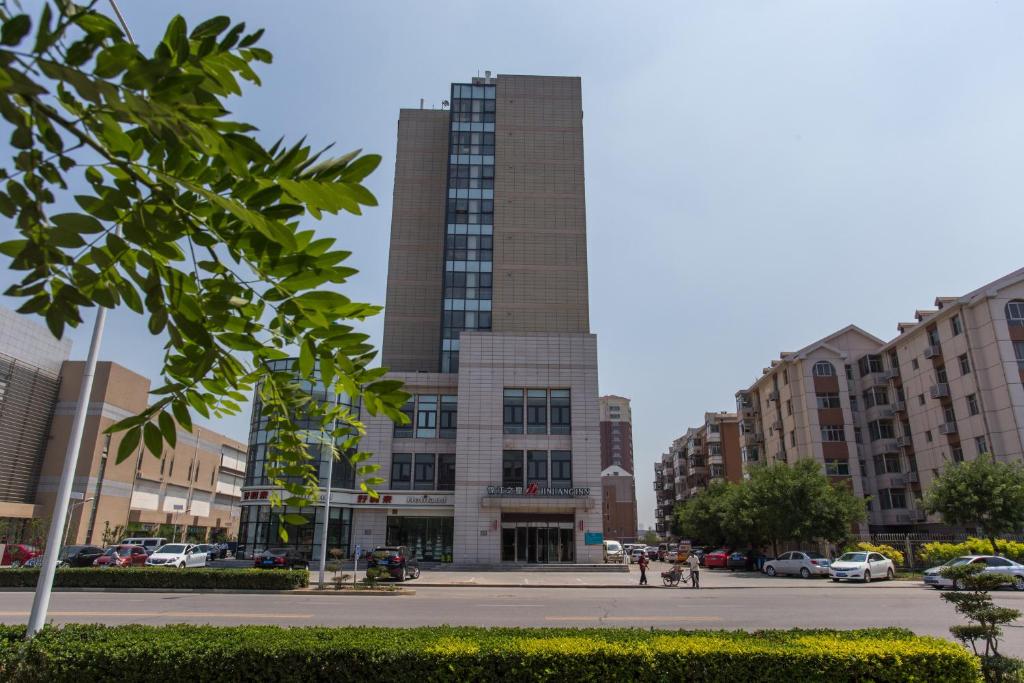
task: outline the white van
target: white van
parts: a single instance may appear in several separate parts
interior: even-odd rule
[[[618,541],[612,540],[606,540],[603,542],[604,546],[604,563],[622,563],[625,558],[622,546]]]
[[[142,545],[146,551],[147,555],[152,555],[155,550],[168,542],[166,538],[160,537],[132,537],[121,540],[120,545]]]

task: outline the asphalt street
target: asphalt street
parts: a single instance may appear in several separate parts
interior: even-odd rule
[[[57,623],[153,624],[184,623],[227,625],[245,624],[418,626],[439,624],[493,626],[587,627],[604,626],[677,629],[848,628],[900,626],[918,633],[949,638],[948,627],[961,621],[950,606],[939,599],[939,592],[915,583],[834,584],[824,581],[780,581],[775,587],[698,589],[653,586],[646,588],[574,588],[416,587],[416,595],[390,596],[297,594],[293,595],[123,593],[54,592],[49,616]],[[0,623],[26,622],[32,593],[0,592]],[[1004,652],[1024,657],[1024,624],[1006,629]],[[1024,610],[1024,593],[1001,591],[995,595],[999,604]]]

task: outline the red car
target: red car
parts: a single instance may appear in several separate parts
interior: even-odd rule
[[[43,553],[34,546],[23,544],[14,544],[5,546],[2,558],[0,561],[0,566],[15,565],[21,566],[28,560]]]
[[[144,547],[139,545],[120,545],[108,547],[101,556],[94,560],[93,566],[100,567],[119,567],[144,566],[148,556]]]
[[[720,548],[708,553],[704,557],[704,564],[708,569],[715,568],[726,568],[730,551],[724,548]]]

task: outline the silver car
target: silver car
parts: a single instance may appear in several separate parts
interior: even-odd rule
[[[772,577],[782,574],[799,575],[804,578],[810,578],[814,576],[828,576],[830,563],[829,559],[819,553],[811,551],[792,551],[781,554],[778,558],[766,561],[763,567],[763,572]]]
[[[940,566],[931,568],[925,571],[923,577],[924,583],[937,589],[952,588],[962,591],[965,587],[962,579],[952,580],[941,575],[941,570],[946,567],[967,564],[984,564],[987,568],[982,572],[1006,576],[1012,583],[1013,589],[1024,592],[1024,565],[999,556],[979,555],[970,555],[955,558]]]

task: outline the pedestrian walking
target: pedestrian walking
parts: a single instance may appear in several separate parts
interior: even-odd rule
[[[649,564],[649,561],[645,554],[641,555],[638,561],[638,565],[640,569],[640,585],[647,585],[646,571]]]
[[[691,576],[692,588],[699,589],[700,585],[699,579],[700,567],[699,559],[695,553],[691,553],[689,556],[687,561],[689,565]]]

